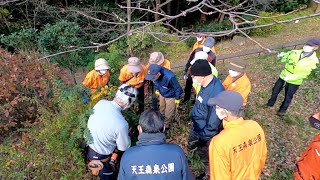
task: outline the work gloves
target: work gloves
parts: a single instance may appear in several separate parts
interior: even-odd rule
[[[175,102],[177,109],[179,107],[180,101],[179,99],[176,99]]]
[[[293,74],[289,75],[286,75],[283,80],[287,82],[288,80],[292,80],[297,78],[297,75]]]
[[[160,96],[160,92],[157,90],[156,89],[155,94],[158,96]]]
[[[188,77],[187,72],[184,72],[183,74],[183,78],[185,81]]]
[[[282,52],[280,53],[278,53],[277,57],[280,59],[284,57],[286,53]]]

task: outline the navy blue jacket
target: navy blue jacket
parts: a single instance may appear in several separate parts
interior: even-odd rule
[[[182,95],[183,91],[179,83],[176,78],[175,74],[171,71],[163,67],[161,67],[160,71],[161,75],[158,79],[154,81],[155,89],[159,91],[162,96],[166,98],[171,98],[180,99],[181,95]]]
[[[186,180],[193,179],[192,175],[188,166],[188,162],[184,153],[182,149],[178,145],[174,144],[167,144],[165,141],[165,135],[162,133],[143,133],[139,135],[137,145],[126,150],[122,157],[119,171],[118,180]]]
[[[209,98],[213,98],[221,92],[225,90],[219,79],[215,78],[205,87],[202,87],[197,96],[197,98],[192,110],[191,117],[191,119],[193,123],[193,128],[195,132],[199,134],[200,138],[201,139],[207,141],[211,139],[214,136],[219,133],[220,129],[221,121],[216,114],[215,107],[209,106],[207,103]]]

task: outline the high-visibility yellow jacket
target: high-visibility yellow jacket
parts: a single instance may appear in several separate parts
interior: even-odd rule
[[[110,74],[108,70],[102,77],[96,70],[91,70],[86,76],[82,83],[85,86],[90,88],[91,89],[91,93],[95,93],[98,88],[102,88],[101,91],[102,91],[104,87],[108,84],[110,76]]]
[[[138,73],[136,77],[130,72],[128,70],[128,65],[125,65],[125,67],[124,65],[120,71],[119,79],[122,83],[126,83],[129,84],[135,88],[138,88],[142,86],[144,82],[145,76],[147,72],[146,66],[142,65],[142,70]]]
[[[201,47],[203,47],[204,42],[206,38],[203,38],[203,40],[199,42],[197,40],[194,44],[192,50],[193,51],[198,48]],[[214,54],[217,55],[216,51],[214,47],[214,45],[211,49]]]
[[[209,148],[210,180],[258,180],[265,163],[267,155],[267,149],[265,135],[263,130],[258,123],[252,120],[245,120],[242,118],[241,118],[228,122],[223,119],[223,125],[224,129],[217,135],[213,137],[210,143]]]
[[[300,85],[301,85],[304,79],[311,73],[314,68],[315,70],[317,66],[317,62],[318,64],[319,62],[315,51],[311,56],[300,58],[302,53],[303,53],[303,50],[293,50],[286,53],[285,54],[283,58],[281,58],[281,62],[286,62],[285,69],[281,72],[280,77],[282,79],[291,84]]]
[[[223,87],[224,85],[225,90],[231,90],[237,92],[242,95],[243,101],[243,105],[245,106],[247,102],[249,94],[251,91],[251,84],[249,79],[245,73],[244,74],[244,75],[234,81],[234,77],[233,79],[229,74],[223,82]]]

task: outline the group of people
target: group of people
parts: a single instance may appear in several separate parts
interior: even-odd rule
[[[241,59],[231,60],[227,65],[230,73],[222,83],[218,78],[218,71],[216,67],[216,52],[214,48],[215,42],[214,38],[199,35],[185,68],[184,75],[186,82],[183,101],[181,101],[183,90],[171,69],[171,65],[161,52],[150,53],[149,64],[144,66],[137,57],[130,57],[127,64],[121,69],[119,77],[120,85],[113,100],[109,101],[105,99],[100,100],[93,108],[93,112],[88,121],[88,128],[91,136],[86,138],[86,151],[89,162],[88,166],[92,173],[103,179],[197,179],[259,179],[267,157],[267,150],[265,134],[260,125],[252,120],[244,120],[244,111],[251,89],[251,84],[246,72],[246,63]],[[281,61],[287,63],[272,91],[272,95],[265,107],[273,106],[281,89],[285,86],[285,98],[277,114],[281,116],[285,114],[295,92],[319,62],[315,52],[320,47],[320,39],[310,39],[302,50],[294,50],[277,55]],[[180,146],[166,143],[165,131],[169,129],[179,105],[190,101],[193,92],[195,96],[190,117],[192,125],[188,139],[188,152],[199,154],[205,165],[205,170],[199,177],[194,177],[190,170],[186,156]],[[82,85],[89,87],[93,93],[100,87],[104,88],[108,83],[110,76],[108,62],[102,58],[95,61],[95,69],[88,73]],[[137,128],[139,132],[138,140],[135,147],[130,147],[129,126],[121,112],[133,105],[136,100],[138,104],[139,124]],[[159,113],[156,109],[144,110],[145,85],[154,86],[153,92],[159,99]]]

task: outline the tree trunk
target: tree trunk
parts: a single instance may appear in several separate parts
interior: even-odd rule
[[[129,33],[131,29],[131,23],[130,25],[131,21],[131,0],[127,0],[127,24],[128,22],[127,27],[127,31],[128,35],[127,33],[127,37],[128,39],[130,35]],[[133,52],[131,47],[129,44],[128,49],[129,49],[129,53],[132,57],[133,56]]]
[[[158,13],[160,12],[160,6],[161,0],[156,0],[156,6],[155,11]],[[159,14],[156,14],[153,16],[155,17],[155,21],[159,20]]]
[[[207,15],[202,13],[200,18],[200,22],[203,23],[205,23],[207,20]],[[208,11],[208,7],[204,6],[202,9],[203,12],[207,12]]]

